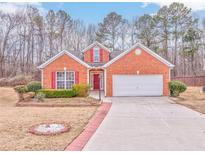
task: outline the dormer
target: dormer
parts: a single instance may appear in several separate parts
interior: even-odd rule
[[[84,56],[84,61],[87,63],[105,63],[109,61],[109,58],[110,50],[101,44],[97,42],[94,42],[94,43],[90,45],[85,49],[83,50]]]

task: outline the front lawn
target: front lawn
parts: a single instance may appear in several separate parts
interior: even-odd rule
[[[76,107],[17,107],[15,106],[18,99],[17,95],[12,88],[0,88],[0,146],[0,150],[64,150],[69,143],[77,136],[78,136],[88,122],[88,121],[92,116],[95,112],[98,106]],[[69,132],[54,136],[38,136],[28,133],[28,130],[32,125],[44,122],[60,122],[62,121],[71,124],[71,128],[70,132]]]
[[[205,93],[203,93],[201,92],[202,88],[200,87],[188,87],[186,91],[182,93],[181,93],[179,97],[169,97],[173,100],[179,104],[186,106],[192,109],[205,114]]]
[[[16,105],[19,106],[39,106],[56,107],[72,107],[70,106],[74,107],[77,106],[75,107],[86,106],[98,106],[100,105],[100,101],[97,100],[91,97],[74,97],[70,98],[45,98],[43,102],[38,102],[37,100],[33,99],[29,101],[22,101],[17,103]]]

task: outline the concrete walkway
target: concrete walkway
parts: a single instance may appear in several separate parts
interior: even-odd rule
[[[110,103],[113,101],[111,99],[113,98],[109,97],[105,97],[104,95],[104,91],[101,91],[101,100],[103,100],[103,102]],[[92,97],[96,99],[99,99],[99,91],[91,91],[90,93],[90,97]]]
[[[205,115],[199,113],[180,105],[176,104],[172,101],[165,97],[158,97],[148,98],[140,97],[136,98],[132,97],[121,97],[117,98],[113,98],[113,104],[108,114],[96,132],[89,141],[86,145],[83,150],[205,150]]]

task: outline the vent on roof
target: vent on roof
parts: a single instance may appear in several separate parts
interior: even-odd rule
[[[136,49],[135,52],[136,55],[140,55],[141,53],[141,49]]]

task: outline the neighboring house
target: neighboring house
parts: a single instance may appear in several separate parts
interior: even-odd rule
[[[166,60],[161,57],[143,45],[139,43],[136,44],[126,51],[122,52],[112,52],[107,48],[98,42],[94,42],[81,52],[76,52],[63,50],[53,57],[38,67],[41,71],[42,77],[42,84],[43,88],[50,89],[71,89],[72,85],[80,83],[90,84],[92,90],[99,90],[99,88],[105,92],[105,96],[163,96],[161,95],[167,96],[169,93],[168,87],[168,83],[170,80],[170,71],[174,66]]]

